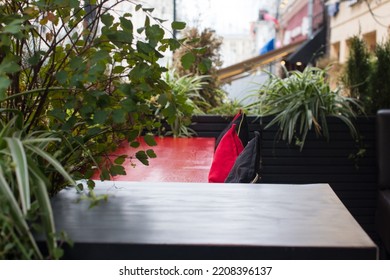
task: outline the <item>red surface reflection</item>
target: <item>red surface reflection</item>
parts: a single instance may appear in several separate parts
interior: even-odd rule
[[[126,175],[120,175],[116,176],[111,180],[122,181],[136,181],[159,182],[208,182],[208,175],[214,152],[215,138],[205,138],[199,137],[189,138],[155,137],[157,146],[150,147],[146,143],[142,142],[140,148],[133,148],[126,142],[110,157],[113,161],[117,156],[125,154],[134,158],[130,161],[128,158],[123,165],[126,171]],[[140,150],[153,149],[158,158],[149,159],[149,166],[145,166],[134,157],[135,153]],[[93,179],[99,179],[99,172],[94,175]],[[130,164],[135,163],[135,168]]]

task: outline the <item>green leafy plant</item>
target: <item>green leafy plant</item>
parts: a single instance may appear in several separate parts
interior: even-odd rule
[[[351,42],[350,55],[348,58],[342,78],[342,82],[349,95],[356,98],[361,101],[366,113],[369,114],[375,114],[377,110],[390,107],[390,81],[388,78],[390,74],[390,40],[384,43],[377,44],[374,52],[369,52],[365,41],[357,36],[353,36],[350,41]]]
[[[258,102],[254,103],[249,106],[255,112],[262,116],[266,116],[270,115],[274,117],[266,127],[267,128],[276,124],[279,128],[279,135],[282,140],[286,140],[290,144],[294,141],[302,150],[308,133],[313,127],[316,134],[329,138],[329,132],[326,118],[330,116],[336,117],[343,121],[349,129],[353,137],[357,138],[357,132],[352,122],[351,118],[356,117],[352,106],[361,107],[355,99],[340,95],[339,90],[331,90],[326,79],[326,69],[322,70],[314,67],[306,67],[303,72],[295,71],[286,72],[286,78],[281,78],[269,72],[269,79],[265,84],[261,85],[259,91]]]
[[[175,137],[187,137],[195,133],[188,127],[191,123],[191,117],[195,114],[204,114],[201,108],[202,105],[209,106],[202,97],[199,92],[204,84],[205,76],[193,76],[187,75],[179,77],[174,71],[166,72],[164,80],[170,86],[170,90],[159,95],[156,100],[159,101],[155,104],[156,110],[156,114],[161,119],[165,120],[169,126],[168,134],[171,134]]]
[[[375,52],[376,59],[374,61],[372,71],[370,77],[370,81],[372,96],[372,108],[371,112],[374,113],[380,109],[386,108],[390,108],[390,51],[390,40],[382,44],[378,44],[376,47]]]
[[[167,69],[158,63],[166,50],[176,50],[181,44],[171,36],[163,26],[163,20],[153,16],[153,9],[128,0],[69,1],[19,0],[17,1],[0,1],[0,117],[2,134],[0,138],[1,157],[0,162],[1,193],[0,238],[0,256],[6,258],[44,258],[32,236],[32,226],[44,228],[51,259],[60,257],[47,197],[55,194],[67,185],[74,185],[74,180],[91,178],[96,168],[100,168],[101,179],[105,180],[124,172],[123,164],[126,157],[135,158],[142,164],[148,164],[148,159],[156,156],[152,150],[140,151],[133,155],[121,155],[112,161],[109,155],[124,141],[128,141],[132,147],[139,145],[139,137],[144,137],[146,144],[155,145],[149,132],[161,126],[150,105],[150,99],[171,90],[161,76]],[[141,26],[134,26],[133,13],[142,13],[145,19]],[[120,14],[116,9],[122,3],[128,3],[128,12]],[[171,27],[175,29],[185,29],[185,23],[173,22]],[[93,189],[94,181],[88,180],[88,188]]]
[[[0,223],[1,227],[0,234],[0,259],[40,259],[44,257],[37,244],[36,237],[37,232],[43,232],[49,254],[47,257],[57,259],[61,257],[62,251],[59,245],[59,236],[56,232],[54,220],[48,193],[48,189],[52,188],[49,178],[51,173],[59,173],[71,186],[76,184],[68,173],[55,157],[47,152],[49,146],[60,140],[53,133],[37,131],[26,133],[25,129],[21,128],[20,114],[6,123],[0,120]]]
[[[358,99],[362,104],[365,109],[365,112],[371,112],[372,102],[372,93],[370,90],[370,76],[372,69],[371,60],[371,56],[364,41],[357,36],[353,36],[350,40],[350,54],[348,58],[345,67],[345,71],[342,80],[344,85],[349,92],[349,96],[353,98]]]
[[[199,92],[200,96],[211,106],[204,105],[199,107],[205,112],[208,112],[210,109],[221,105],[226,96],[225,92],[220,89],[221,84],[219,83],[217,75],[217,70],[222,64],[220,53],[220,49],[222,42],[222,38],[216,35],[215,31],[206,28],[201,32],[196,28],[189,28],[182,31],[183,41],[184,41],[182,46],[174,52],[173,61],[173,67],[179,76],[184,76],[188,75],[197,76],[206,75],[204,78],[204,83],[201,90]]]
[[[208,111],[209,114],[214,114],[224,116],[233,116],[238,113],[237,112],[241,110],[245,113],[248,113],[244,106],[239,100],[235,99],[230,99],[226,98],[223,102],[222,104],[217,107],[213,108]]]
[[[28,131],[47,129],[57,131],[63,142],[50,145],[50,150],[76,179],[90,178],[96,167],[102,168],[100,173],[102,181],[124,172],[124,168],[119,164],[110,161],[109,154],[115,150],[122,141],[129,141],[133,146],[138,141],[138,137],[148,131],[152,131],[161,126],[148,104],[151,97],[170,91],[169,85],[162,79],[162,75],[167,69],[158,63],[166,49],[174,50],[181,45],[175,40],[166,36],[166,29],[160,24],[164,21],[152,16],[153,9],[125,0],[108,1],[104,0],[94,2],[84,9],[82,2],[77,0],[69,2],[56,1],[50,2],[38,0],[22,0],[20,1],[8,1],[1,5],[0,34],[2,43],[0,47],[0,103],[2,107],[20,110]],[[114,7],[125,2],[132,8],[134,13],[143,13],[145,17],[144,24],[138,28],[133,25],[131,12],[117,15]],[[64,186],[62,177],[54,174],[52,180],[56,182],[53,194]],[[181,29],[185,27],[184,23],[174,22],[171,27]],[[145,162],[140,153],[131,156]],[[12,116],[6,113],[2,118],[8,122]]]

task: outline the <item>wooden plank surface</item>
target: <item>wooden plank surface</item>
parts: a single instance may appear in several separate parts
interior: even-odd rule
[[[63,190],[52,200],[57,229],[66,231],[75,243],[73,248],[66,251],[66,257],[76,259],[99,259],[103,258],[126,259],[138,258],[147,259],[159,258],[206,259],[239,259],[243,258],[266,259],[368,259],[377,257],[376,246],[361,228],[327,184],[298,185],[262,184],[229,184],[110,182],[98,182],[96,189],[96,194],[110,194],[109,201],[89,210],[87,201],[74,202],[79,196],[74,189]]]

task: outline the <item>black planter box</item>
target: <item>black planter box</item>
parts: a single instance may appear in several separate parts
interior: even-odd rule
[[[353,120],[361,139],[358,143],[352,138],[347,126],[337,118],[328,118],[329,140],[316,136],[312,130],[309,134],[302,150],[296,145],[289,145],[277,137],[278,127],[265,128],[272,118],[259,118],[249,115],[248,120],[251,138],[255,131],[260,131],[262,140],[262,178],[260,183],[280,183],[295,184],[328,183],[357,221],[375,242],[378,238],[375,229],[374,222],[377,193],[376,133],[376,117],[359,117]],[[191,128],[196,131],[198,137],[217,137],[231,119],[226,117],[207,115],[203,116],[194,116]],[[364,150],[362,157],[357,157],[357,152]]]

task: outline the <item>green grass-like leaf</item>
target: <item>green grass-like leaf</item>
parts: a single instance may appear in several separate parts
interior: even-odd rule
[[[5,175],[1,166],[0,167],[0,192],[10,206],[11,216],[12,214],[12,220],[17,229],[21,231],[23,235],[27,236],[30,242],[31,246],[38,258],[42,259],[42,255],[38,247],[26,221],[25,216],[20,208],[18,203],[11,188],[5,179]],[[20,245],[20,249],[24,250],[24,246]],[[23,255],[28,256],[28,254],[26,253]]]
[[[28,210],[29,210],[31,205],[30,190],[29,177],[27,161],[26,155],[21,141],[17,138],[10,138],[6,137],[5,139],[9,147],[15,170],[16,177],[18,184],[17,183],[22,209],[23,214],[26,215]]]
[[[30,145],[26,145],[26,148],[32,151],[36,154],[48,161],[70,184],[74,186],[76,186],[76,182],[73,179],[58,161],[49,154],[44,151],[40,149],[35,146]]]
[[[328,139],[329,135],[326,117],[333,116],[338,118],[346,124],[354,138],[358,135],[351,119],[356,115],[352,107],[353,106],[362,110],[357,100],[339,95],[339,90],[331,90],[326,78],[326,69],[323,70],[315,67],[307,67],[303,72],[295,71],[288,72],[285,68],[286,78],[281,78],[273,74],[269,73],[269,80],[264,84],[260,86],[258,97],[258,101],[247,106],[252,109],[256,107],[256,111],[263,116],[272,116],[272,119],[265,129],[275,125],[279,126],[279,135],[282,140],[286,140],[290,144],[296,139],[302,149],[309,131],[313,129],[317,135],[321,135]]]

